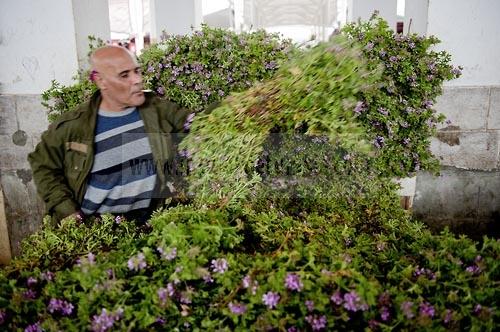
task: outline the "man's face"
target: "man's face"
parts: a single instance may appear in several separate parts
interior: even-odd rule
[[[111,57],[107,59],[105,68],[101,69],[98,74],[100,79],[98,84],[101,90],[103,98],[103,102],[102,107],[111,111],[124,109],[128,107],[139,106],[143,104],[145,100],[144,92],[142,91],[143,87],[141,69],[134,58],[128,53],[124,51],[118,52]]]

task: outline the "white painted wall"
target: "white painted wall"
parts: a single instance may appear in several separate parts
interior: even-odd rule
[[[88,57],[89,48],[88,36],[91,35],[97,38],[101,38],[105,42],[110,39],[110,30],[109,9],[108,0],[72,0],[76,42],[78,63],[80,68],[89,68]]]
[[[428,11],[429,4],[429,0],[405,0],[404,30],[404,34],[410,31],[410,33],[416,33],[420,35],[426,35],[427,31]]]
[[[347,0],[347,20],[350,22],[357,21],[359,17],[362,20],[368,20],[376,9],[379,11],[379,15],[385,19],[388,23],[390,27],[394,30],[396,29],[397,15],[397,0],[376,0],[378,1],[370,0]],[[406,0],[409,1],[414,1],[412,0]]]
[[[55,79],[64,84],[69,84],[78,67],[73,12],[71,1],[57,0],[34,1],[30,0],[16,0],[12,1],[0,0],[0,93],[7,94],[38,94],[47,89],[51,80]]]
[[[154,40],[158,40],[164,30],[169,34],[191,34],[191,25],[196,29],[200,28],[202,20],[202,4],[201,0],[184,0],[180,1],[172,0],[150,0],[151,24],[151,36]]]
[[[442,41],[437,48],[445,50],[451,54],[453,64],[464,66],[463,76],[446,84],[450,86],[471,86],[500,85],[500,0],[429,0],[428,35],[435,35]]]

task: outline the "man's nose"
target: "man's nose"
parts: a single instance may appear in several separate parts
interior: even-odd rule
[[[140,73],[133,73],[132,78],[133,84],[141,84],[142,82],[142,74]]]

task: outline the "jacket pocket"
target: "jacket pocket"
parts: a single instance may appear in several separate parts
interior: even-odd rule
[[[66,151],[64,163],[65,165],[65,173],[68,183],[73,190],[75,190],[76,183],[83,171],[86,159],[87,159],[87,154],[72,150]]]

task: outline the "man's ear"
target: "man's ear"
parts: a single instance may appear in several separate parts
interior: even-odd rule
[[[106,89],[106,85],[105,82],[99,72],[93,71],[93,81],[97,86],[100,90],[102,90]]]

